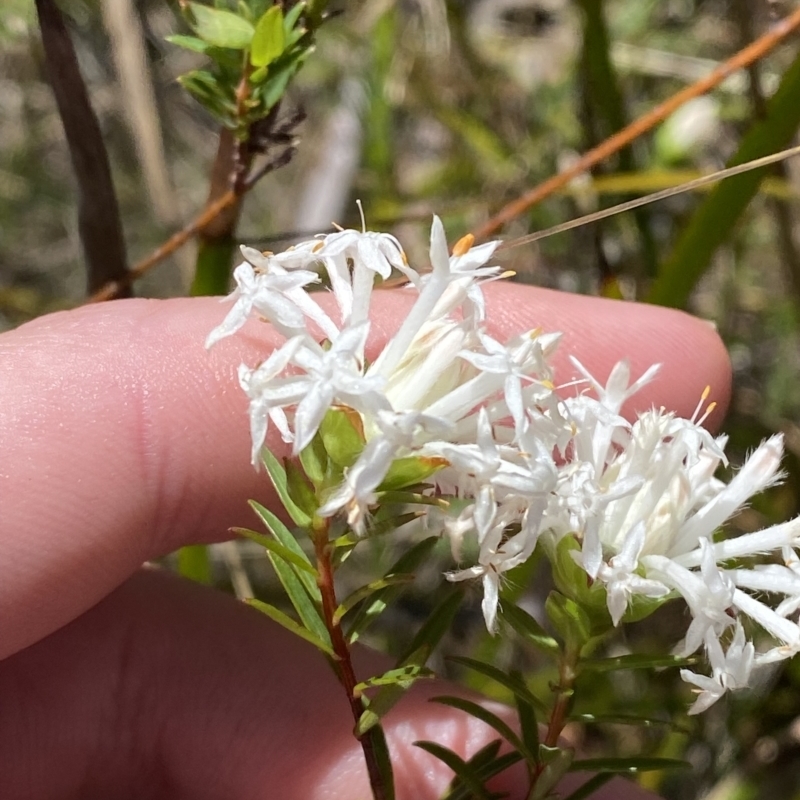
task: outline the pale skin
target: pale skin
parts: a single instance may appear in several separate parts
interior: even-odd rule
[[[59,798],[354,800],[368,797],[366,777],[342,693],[320,654],[231,597],[140,566],[187,543],[221,541],[230,525],[254,526],[248,498],[275,505],[265,477],[250,467],[246,401],[234,378],[239,362],[258,363],[278,341],[266,325],[255,323],[207,353],[202,341],[227,310],[212,299],[124,301],[46,316],[0,336],[0,700],[0,770],[3,800]],[[655,361],[664,363],[660,376],[634,399],[636,410],[659,404],[690,416],[706,383],[719,405],[707,424],[718,424],[729,398],[730,366],[722,343],[710,325],[675,311],[566,295],[520,286],[487,286],[491,334],[500,339],[535,326],[566,332],[556,362],[559,381],[575,376],[565,357],[572,352],[603,381],[617,359],[629,357],[634,378]],[[400,800],[434,800],[450,780],[445,768],[410,743],[431,738],[468,755],[496,736],[462,713],[426,702],[442,685],[413,691],[387,719]],[[377,344],[396,328],[411,299],[397,291],[378,294],[371,338]],[[629,784],[617,784],[604,796],[633,800],[650,796]],[[502,787],[519,797],[523,787],[512,774]],[[377,657],[363,654],[365,673]]]

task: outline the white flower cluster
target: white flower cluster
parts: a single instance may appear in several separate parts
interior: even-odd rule
[[[434,217],[430,250],[431,272],[423,275],[411,268],[400,244],[392,235],[344,230],[309,241],[274,256],[243,247],[244,262],[236,270],[235,304],[221,325],[208,337],[208,346],[237,331],[254,311],[285,337],[285,343],[256,368],[240,366],[239,379],[249,398],[254,464],[257,460],[271,421],[296,455],[311,442],[329,408],[345,406],[359,413],[367,442],[361,454],[317,512],[324,518],[342,514],[357,532],[364,531],[379,488],[395,459],[421,455],[446,461],[447,466],[428,480],[430,492],[460,497],[460,514],[431,518],[449,538],[457,561],[466,536],[477,544],[477,564],[446,575],[452,582],[479,577],[484,585],[483,613],[489,630],[495,629],[502,574],[527,560],[544,536],[551,543],[570,536],[579,544],[572,555],[592,586],[603,585],[610,619],[617,625],[634,601],[684,597],[693,618],[678,653],[688,656],[704,648],[712,676],[681,672],[700,694],[691,711],[703,711],[730,689],[747,686],[753,668],[800,652],[800,561],[794,549],[800,545],[800,523],[795,521],[728,540],[715,541],[714,532],[754,494],[777,481],[783,441],[775,436],[760,446],[727,486],[713,476],[724,459],[724,437],[714,438],[702,427],[704,396],[692,419],[681,419],[662,409],[645,412],[633,424],[621,416],[622,404],[654,376],[656,366],[631,384],[628,364],[620,362],[602,387],[578,361],[574,363],[593,392],[562,400],[556,393],[549,361],[560,336],[535,329],[502,343],[488,334],[481,283],[501,277],[499,268],[486,266],[497,243],[474,247],[468,236],[450,254],[441,221]],[[415,299],[408,315],[374,360],[366,360],[371,296],[377,279],[387,279],[395,269],[405,276]],[[339,311],[333,319],[305,288],[317,282],[323,268]],[[756,653],[751,624],[743,628],[745,617],[759,625],[770,645]],[[765,554],[781,554],[765,565],[741,566]]]

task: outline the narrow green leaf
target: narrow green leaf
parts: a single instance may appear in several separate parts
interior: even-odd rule
[[[595,792],[607,783],[614,777],[614,773],[598,773],[590,778],[563,800],[584,800],[594,795]]]
[[[286,53],[271,69],[270,79],[260,87],[259,97],[265,109],[271,109],[285,94],[289,82],[299,69],[311,51],[306,50],[297,52],[289,58]]]
[[[328,469],[328,456],[325,450],[321,437],[317,433],[312,439],[308,446],[304,448],[300,454],[300,461],[307,477],[313,484],[318,492],[325,482]]]
[[[424,750],[437,758],[447,765],[470,792],[474,800],[493,800],[493,796],[484,785],[483,781],[471,765],[452,751],[436,743],[428,741],[415,741],[414,745]]]
[[[298,2],[286,12],[283,22],[285,34],[288,36],[290,32],[294,27],[300,16],[305,10],[306,6],[306,2]]]
[[[330,459],[336,464],[344,468],[352,466],[362,452],[365,445],[365,441],[361,419],[357,412],[350,409],[334,408],[327,411],[320,426],[319,432]]]
[[[627,714],[603,714],[581,713],[569,715],[568,720],[587,725],[600,724],[627,725],[638,726],[645,728],[666,727],[673,731],[690,734],[690,729],[669,719],[663,719]]]
[[[311,516],[301,509],[290,496],[286,471],[284,467],[266,446],[262,451],[262,461],[279,498],[285,509],[296,525],[307,529],[311,523]]]
[[[368,528],[367,533],[367,537],[371,538],[384,535],[395,531],[401,527],[423,516],[420,512],[409,512],[400,514],[378,521],[374,521]]]
[[[311,564],[306,557],[298,555],[295,551],[291,550],[276,540],[265,535],[248,529],[235,527],[231,531],[256,543],[275,554],[292,565],[307,572],[313,576],[316,581],[317,571]]]
[[[310,518],[314,516],[319,506],[316,496],[305,475],[295,461],[290,459],[284,459],[284,467],[287,478],[287,490],[291,499],[300,510]]]
[[[515,699],[521,735],[522,739],[529,753],[538,753],[539,741],[539,731],[535,707],[519,694],[514,694]],[[510,671],[510,677],[520,685],[524,686],[525,682],[522,673],[517,670]]]
[[[436,506],[443,510],[447,510],[451,508],[452,502],[445,498],[422,494],[421,492],[409,491],[407,487],[404,491],[389,491],[381,493],[381,501],[382,505],[387,503],[407,505],[415,505],[413,504]]]
[[[430,702],[437,702],[460,710],[482,721],[498,733],[531,764],[535,764],[537,758],[534,752],[529,751],[524,742],[508,724],[498,716],[478,703],[456,696],[438,696],[430,698]]]
[[[404,589],[406,584],[399,584],[377,591],[370,600],[359,608],[349,626],[347,634],[350,643],[355,642],[371,624],[400,593]],[[389,574],[411,574],[422,562],[426,560],[439,540],[438,537],[432,536],[420,541],[403,554],[389,569]]]
[[[308,594],[301,576],[307,576],[307,573],[301,572],[273,552],[268,550],[267,555],[287,595],[304,626],[316,636],[330,646],[330,636],[322,615],[319,603],[314,601]]]
[[[541,713],[548,714],[547,705],[533,695],[524,683],[513,676],[492,665],[465,657],[452,656],[446,660],[460,664],[487,677],[511,691],[514,696],[520,696],[523,701],[531,705]]]
[[[511,752],[498,756],[502,744],[501,740],[493,740],[474,754],[467,762],[475,776],[484,784],[496,775],[501,773],[521,760],[519,753]],[[455,776],[440,800],[473,800],[473,796],[469,789]],[[504,793],[491,795],[499,799],[509,796]]]
[[[412,671],[408,671],[409,681],[392,681],[382,686],[373,698],[361,697],[365,709],[360,718],[355,730],[355,736],[362,736],[380,723],[381,719],[395,706],[413,683],[415,679],[411,679]],[[413,666],[420,668],[419,677],[428,677],[423,670],[424,664],[430,653],[430,648],[423,647],[412,653],[403,663],[398,663],[396,672]]]
[[[468,763],[473,765],[473,774],[485,784],[493,777],[502,773],[522,760],[522,756],[518,753],[512,751],[499,756],[490,758],[486,757],[476,762],[475,759],[482,753],[490,748],[495,748],[495,752],[499,749],[501,744],[500,740],[495,740],[478,752]],[[446,793],[442,796],[442,800],[474,800],[474,796],[469,789],[456,776],[451,783]],[[505,794],[492,794],[492,797],[501,800],[509,796]]]
[[[345,615],[356,605],[381,590],[387,587],[403,583],[407,584],[414,581],[414,576],[407,574],[388,574],[383,578],[372,582],[355,591],[350,595],[339,605],[334,614],[333,619],[334,624],[338,624]]]
[[[579,652],[586,643],[591,639],[592,633],[591,622],[583,608],[570,598],[556,591],[552,591],[547,598],[545,605],[546,612],[553,626],[565,643],[568,649]]]
[[[629,757],[627,758],[606,758],[582,759],[573,761],[570,767],[569,772],[585,771],[624,774],[633,774],[641,772],[656,771],[674,769],[686,769],[691,767],[688,762],[678,759],[654,757]]]
[[[180,548],[177,553],[178,559],[178,572],[181,576],[205,585],[210,585],[212,581],[212,575],[211,562],[207,545],[189,545]]]
[[[199,38],[186,35],[174,35],[165,37],[165,41],[188,50],[200,53],[205,53],[209,47],[208,43]]]
[[[321,595],[316,582],[316,577],[317,572],[309,557],[302,548],[294,535],[281,521],[274,513],[255,501],[250,501],[249,505],[257,514],[269,532],[273,535],[275,539],[299,558],[305,561],[312,569],[311,573],[304,569],[298,572],[298,577],[303,583],[307,592],[317,603],[321,603]]]
[[[283,11],[280,6],[274,5],[265,12],[257,22],[251,44],[250,58],[251,64],[255,67],[264,67],[269,65],[282,54],[285,44],[285,35]]]
[[[631,654],[612,658],[594,659],[581,659],[578,666],[582,671],[601,672],[607,672],[621,670],[650,669],[676,667],[683,667],[697,663],[697,659],[692,657],[660,656],[654,656],[639,654]]]
[[[501,606],[499,613],[500,618],[510,625],[522,638],[536,647],[549,653],[558,652],[560,648],[557,641],[545,631],[535,618],[518,606],[510,603]]]
[[[247,48],[250,44],[254,34],[253,25],[247,20],[232,12],[207,6],[191,1],[188,5],[191,11],[190,23],[200,38],[209,44],[217,47],[241,50]]]
[[[280,610],[273,606],[257,599],[252,598],[245,601],[248,604],[265,614],[291,632],[309,642],[323,652],[330,656],[335,658],[335,655],[330,645],[321,639]]]
[[[395,460],[377,490],[378,492],[397,491],[420,483],[450,464],[447,460],[441,457],[413,456]]]
[[[411,664],[396,668],[357,684],[354,688],[354,695],[359,696],[369,689],[387,686],[396,686],[404,690],[408,689],[418,678],[435,678],[433,671],[420,664]]]
[[[396,795],[394,782],[393,769],[387,742],[383,731],[380,726],[376,726],[367,734],[370,738],[378,767],[382,780],[382,787],[383,793],[382,797],[386,800],[395,800]]]
[[[414,653],[423,648],[428,648],[429,653],[433,651],[447,631],[451,628],[452,622],[463,600],[463,590],[459,587],[453,587],[444,598],[429,614],[426,620],[398,660],[399,665],[403,663]]]

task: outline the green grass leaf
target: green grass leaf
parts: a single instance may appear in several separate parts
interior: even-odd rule
[[[667,260],[662,266],[647,298],[648,302],[679,308],[685,306],[693,289],[708,267],[717,248],[731,237],[733,230],[764,179],[769,173],[769,169],[758,169],[720,182],[694,213]],[[783,74],[779,88],[769,101],[765,117],[756,121],[745,135],[736,153],[728,164],[732,166],[776,152],[789,145],[800,124],[800,54]]]

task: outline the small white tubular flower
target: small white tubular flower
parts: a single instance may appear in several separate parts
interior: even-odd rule
[[[348,521],[357,533],[363,533],[365,516],[369,506],[375,502],[375,491],[385,478],[395,459],[417,449],[427,440],[447,435],[451,426],[445,421],[414,412],[398,413],[380,408],[372,419],[379,432],[370,438],[355,464],[346,472],[344,482],[330,494],[318,512],[321,517],[329,517],[346,507],[348,513]]]
[[[659,581],[641,577],[636,571],[639,566],[639,559],[645,538],[645,525],[641,521],[630,531],[618,554],[612,557],[607,564],[601,564],[597,572],[597,579],[605,585],[607,596],[607,606],[614,625],[618,625],[627,608],[631,596],[635,594],[653,598],[660,598],[669,594],[670,589]]]
[[[680,673],[683,680],[695,686],[698,698],[688,711],[691,716],[704,712],[722,697],[728,691],[749,687],[751,674],[755,663],[753,643],[746,640],[743,627],[737,621],[734,634],[726,652],[717,638],[709,635],[706,644],[706,649],[712,672],[711,676],[700,675],[685,669]]]
[[[369,326],[369,322],[363,322],[353,327],[344,329],[327,350],[317,345],[300,348],[293,358],[293,362],[303,369],[307,375],[296,379],[296,383],[305,382],[305,394],[299,402],[294,415],[294,453],[297,454],[308,445],[316,432],[325,414],[335,400],[361,411],[376,410],[387,405],[381,393],[382,381],[362,375],[364,352]]]
[[[783,452],[783,436],[778,434],[765,441],[754,451],[728,485],[723,488],[684,525],[672,548],[676,556],[693,548],[701,537],[706,537],[741,508],[750,497],[773,485],[781,479],[779,468]]]
[[[501,577],[503,573],[525,562],[532,554],[537,540],[524,529],[510,537],[506,537],[505,530],[509,520],[503,520],[487,533],[480,547],[479,563],[475,566],[445,574],[448,580],[456,582],[480,577],[482,579],[484,595],[482,603],[482,609],[487,629],[491,634],[496,631],[496,621]]]
[[[614,414],[618,414],[626,400],[633,396],[645,385],[653,380],[660,368],[658,364],[651,366],[632,384],[630,384],[630,363],[626,360],[620,361],[613,368],[604,387],[593,377],[577,358],[570,356],[570,360],[595,391],[601,404]]]
[[[717,566],[708,542],[702,541],[703,559],[699,573],[685,569],[664,556],[646,556],[643,560],[648,576],[656,579],[678,592],[686,601],[693,618],[683,642],[677,649],[677,654],[684,657],[696,652],[710,633],[718,638],[734,621],[732,614],[734,603],[735,587],[732,580]]]
[[[393,268],[405,273],[409,272],[408,261],[404,251],[398,240],[390,234],[347,229],[328,234],[324,237],[318,255],[323,258],[340,256],[353,262],[354,267],[358,265],[385,279],[389,278]]]
[[[270,391],[276,378],[287,366],[303,343],[303,336],[297,336],[285,343],[282,347],[274,351],[255,371],[241,364],[238,373],[240,384],[250,400],[251,439],[252,443],[251,460],[254,466],[258,466],[260,452],[266,438],[268,427],[268,420],[272,418],[285,441],[291,441],[292,437],[287,425],[285,416],[279,406],[274,403],[273,396]]]
[[[434,216],[431,232],[430,254],[432,271],[421,283],[421,289],[417,300],[398,331],[372,366],[370,370],[387,377],[393,372],[420,331],[427,322],[447,314],[456,301],[450,301],[442,307],[436,308],[452,281],[462,280],[465,288],[481,274],[496,274],[496,268],[481,268],[481,264],[490,257],[494,249],[487,246],[471,249],[451,261],[443,226],[438,216]]]
[[[508,345],[504,345],[479,330],[477,335],[485,353],[479,353],[467,350],[460,354],[463,359],[467,361],[482,375],[493,374],[503,379],[505,402],[514,421],[517,435],[521,434],[526,423],[525,407],[523,399],[523,383],[528,383],[535,379],[543,380],[547,368],[541,346],[538,341],[538,331],[532,331],[527,335],[515,338]]]
[[[208,335],[205,346],[209,348],[222,339],[233,334],[241,328],[254,310],[284,331],[298,333],[304,329],[305,321],[303,307],[307,296],[303,287],[320,280],[315,273],[302,270],[289,274],[277,265],[271,265],[268,258],[250,248],[242,248],[243,253],[248,260],[238,266],[233,273],[237,289],[228,297],[235,299],[235,303],[222,323]],[[259,271],[250,263],[251,259],[264,266]]]

